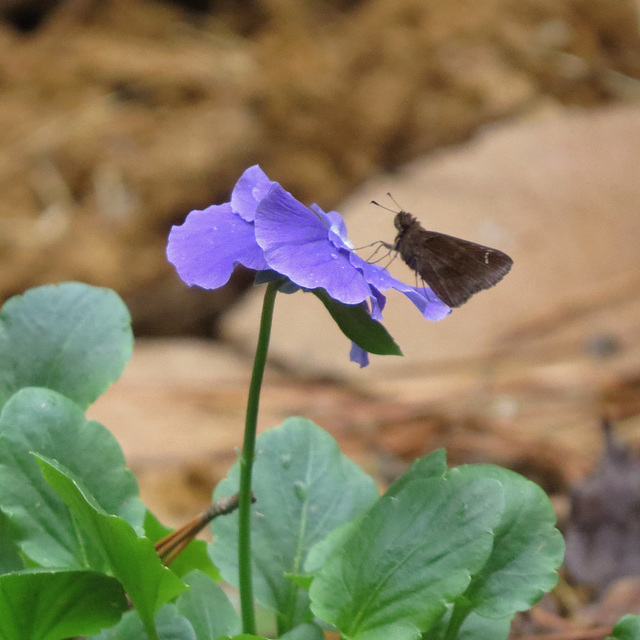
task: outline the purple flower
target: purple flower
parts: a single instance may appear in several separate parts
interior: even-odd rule
[[[451,311],[429,289],[412,287],[394,278],[382,266],[368,263],[357,255],[348,239],[344,221],[338,212],[325,213],[315,205],[309,208],[300,203],[277,183],[270,181],[257,165],[246,170],[235,186],[229,203],[211,206],[204,210],[191,212],[183,225],[173,227],[170,233],[167,254],[182,279],[188,284],[213,289],[225,284],[238,264],[260,271],[272,271],[285,277],[297,287],[310,291],[322,289],[333,299],[344,305],[368,304],[371,318],[380,322],[386,299],[382,292],[392,288],[406,295],[426,318],[439,321]],[[368,353],[354,343],[350,358],[364,366],[368,363]],[[258,275],[263,282],[270,274]]]
[[[254,220],[258,204],[274,183],[270,181],[257,165],[246,170],[236,184],[230,202],[220,205],[213,205],[203,210],[192,210],[182,226],[173,226],[170,232],[166,256],[174,265],[181,279],[188,285],[197,285],[206,289],[215,289],[227,283],[235,267],[239,264],[251,269],[260,270],[270,269],[255,238]]]

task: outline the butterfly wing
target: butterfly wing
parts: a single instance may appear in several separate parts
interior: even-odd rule
[[[461,306],[475,293],[494,286],[509,272],[513,263],[512,259],[505,253],[485,246],[444,234],[428,231],[420,227],[412,229],[396,242],[396,247],[405,262],[418,273],[444,303],[451,307]]]

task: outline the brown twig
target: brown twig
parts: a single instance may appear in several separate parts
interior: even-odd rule
[[[154,546],[163,563],[168,566],[177,556],[210,521],[219,516],[229,514],[238,508],[238,493],[231,496],[219,499],[206,510],[179,528],[175,530],[154,544]],[[252,496],[252,502],[255,502],[255,496]]]

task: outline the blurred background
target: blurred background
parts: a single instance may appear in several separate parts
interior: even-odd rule
[[[395,237],[391,215],[368,205],[389,192],[426,227],[500,248],[514,257],[514,270],[494,289],[480,294],[441,323],[428,323],[405,301],[390,297],[385,317],[406,358],[376,358],[363,372],[348,361],[348,345],[314,298],[300,294],[279,297],[260,426],[267,429],[291,414],[307,415],[336,436],[344,450],[385,485],[415,457],[445,445],[451,463],[494,462],[524,473],[552,494],[563,527],[572,526],[571,492],[597,467],[603,448],[599,419],[610,418],[616,435],[634,451],[640,444],[640,5],[636,0],[187,0],[0,0],[0,297],[2,301],[35,285],[74,279],[116,289],[130,306],[138,339],[134,357],[123,377],[90,411],[116,433],[142,484],[143,496],[164,519],[175,524],[208,502],[212,486],[226,473],[239,443],[261,297],[248,271],[238,270],[227,287],[212,293],[184,286],[165,259],[167,233],[191,210],[226,201],[241,171],[255,162],[301,200],[342,211],[356,246]],[[586,570],[584,581],[602,590],[625,568],[596,579]],[[413,278],[396,260],[396,276]]]

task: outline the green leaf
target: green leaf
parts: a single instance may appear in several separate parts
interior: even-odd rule
[[[161,608],[156,616],[155,624],[157,631],[157,635],[152,637],[152,640],[196,640],[201,640],[195,634],[189,621],[181,615],[174,604],[166,604]],[[129,611],[122,618],[118,625],[99,634],[92,636],[90,640],[151,640],[137,612]]]
[[[313,579],[308,575],[317,573],[334,553],[339,553],[346,543],[359,528],[366,515],[367,511],[363,511],[352,519],[335,528],[324,538],[314,545],[310,549],[304,564],[305,575],[297,574],[296,579],[297,583],[303,585],[308,592]]]
[[[180,612],[191,624],[198,640],[214,640],[223,635],[233,635],[241,632],[241,622],[232,605],[222,588],[202,572],[194,571],[185,577],[185,582],[192,588],[180,595],[176,602],[177,607]]]
[[[617,622],[612,631],[612,635],[606,638],[606,640],[640,640],[640,616],[632,615],[626,615]]]
[[[98,558],[92,554],[93,544],[79,532],[66,506],[44,480],[40,469],[31,451],[56,460],[79,476],[104,510],[124,517],[134,526],[141,528],[145,508],[138,497],[138,485],[132,473],[126,469],[123,454],[113,435],[99,423],[86,420],[81,409],[69,399],[49,389],[29,388],[16,392],[0,411],[0,509],[6,514],[20,538],[16,541],[26,555],[40,566],[99,569]]]
[[[446,462],[446,450],[440,449],[422,458],[415,460],[411,466],[399,477],[391,484],[385,493],[388,497],[396,495],[408,483],[416,479],[424,479],[442,477],[449,471]]]
[[[19,553],[19,549],[15,541],[17,534],[8,518],[0,510],[0,574],[8,573],[22,570],[25,565],[23,560]]]
[[[0,575],[0,638],[8,640],[55,640],[94,633],[105,627],[116,624],[129,605],[120,583],[113,578],[87,571],[38,570]]]
[[[401,356],[402,352],[384,326],[379,322],[372,319],[365,303],[354,305],[346,305],[330,297],[324,289],[315,289],[311,292],[320,299],[344,335],[369,353],[381,355],[396,355]]]
[[[348,640],[396,640],[415,639],[443,615],[447,602],[451,602],[465,590],[469,583],[471,574],[481,568],[490,554],[493,542],[492,528],[498,521],[503,504],[501,484],[491,479],[470,480],[458,473],[450,473],[446,477],[415,479],[405,484],[395,495],[383,496],[361,521],[359,527],[337,552],[330,557],[314,579],[310,589],[313,612],[322,620],[335,625]]]
[[[512,616],[500,619],[492,619],[479,616],[472,611],[465,619],[460,628],[455,636],[455,640],[507,640],[510,632]],[[432,628],[422,636],[422,640],[444,640],[451,636],[446,636],[450,617],[449,613]]]
[[[160,607],[186,589],[186,585],[173,573],[162,564],[151,542],[146,538],[137,537],[136,532],[126,521],[101,509],[91,494],[71,472],[60,465],[57,461],[37,456],[38,463],[46,480],[55,490],[68,506],[74,517],[85,530],[102,555],[111,572],[123,585],[132,603],[138,612],[148,633],[152,636],[154,615]]]
[[[169,567],[178,577],[182,577],[194,570],[201,571],[215,581],[221,581],[222,577],[208,555],[207,544],[204,540],[194,539],[187,545],[171,563]],[[150,539],[154,544],[174,530],[161,524],[153,514],[147,510],[144,523],[144,530],[146,537]]]
[[[258,636],[250,634],[241,634],[231,637],[222,637],[218,640],[270,640],[267,638],[262,636]]]
[[[472,465],[458,468],[459,473],[469,478],[491,478],[501,483],[505,498],[505,507],[500,520],[496,527],[493,550],[484,567],[474,576],[464,596],[473,610],[479,615],[492,618],[503,618],[528,609],[557,583],[557,570],[563,561],[564,543],[562,535],[555,527],[555,514],[549,499],[540,487],[515,472],[492,465]]]
[[[324,640],[325,634],[321,627],[312,623],[303,623],[281,636],[282,639],[297,640]]]
[[[304,568],[307,573],[317,573],[328,557],[342,549],[349,537],[361,526],[360,522],[365,516],[365,511],[355,518],[338,527],[322,540],[312,547],[308,555]],[[423,479],[443,477],[448,470],[446,463],[446,453],[445,449],[440,449],[423,458],[417,460],[398,478],[394,481],[385,493],[386,498],[394,496],[411,481],[418,479]]]
[[[341,454],[337,444],[333,438],[310,421],[302,418],[289,418],[283,424],[260,435],[256,443],[256,458],[253,470],[253,486],[257,501],[252,510],[252,535],[254,591],[256,600],[279,614],[279,628],[281,633],[306,620],[308,614],[308,595],[285,575],[299,573],[311,546],[326,536],[330,531],[368,508],[379,497],[375,483],[357,465]],[[212,558],[226,580],[237,586],[237,512],[217,519],[212,524],[214,539],[210,551]],[[239,463],[236,463],[225,480],[217,486],[215,499],[233,494],[238,490]]]
[[[29,290],[24,295],[11,298],[4,305],[0,314],[0,407],[18,390],[25,387],[45,387],[62,393],[85,409],[120,376],[131,355],[133,341],[128,310],[117,294],[110,290],[75,282],[49,285]]]

